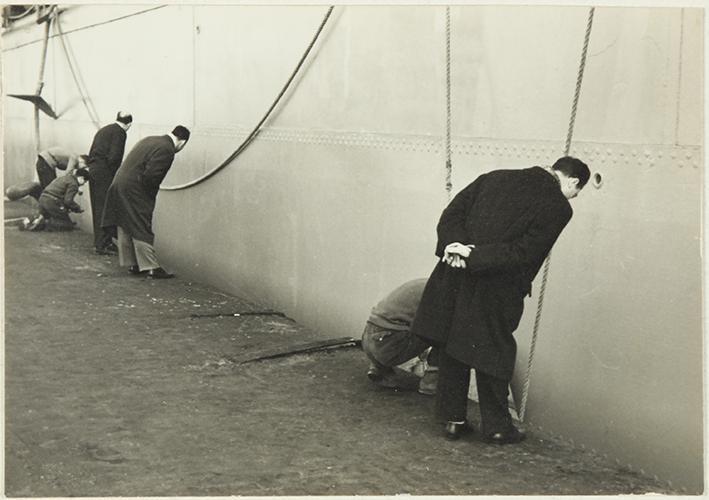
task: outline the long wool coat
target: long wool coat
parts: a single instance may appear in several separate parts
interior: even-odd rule
[[[90,174],[90,197],[93,221],[95,242],[97,246],[101,244],[102,235],[100,230],[107,191],[123,159],[125,144],[127,136],[126,132],[121,126],[114,122],[101,128],[95,135],[90,148],[88,166]]]
[[[150,244],[154,244],[154,235],[152,231],[152,217],[160,184],[169,170],[174,160],[175,148],[173,141],[167,134],[163,136],[149,136],[139,141],[128,154],[116,174],[107,193],[102,223],[102,227],[120,226],[133,238]]]
[[[444,345],[446,353],[477,370],[505,380],[512,378],[516,353],[516,344],[513,334],[522,316],[524,297],[531,292],[531,283],[557,238],[572,216],[572,208],[562,193],[554,176],[538,166],[521,170],[497,170],[482,175],[460,192],[444,210],[437,227],[438,238],[436,255],[442,258],[446,245],[455,242],[475,245],[464,269],[453,268],[439,261],[427,283],[412,328],[415,334],[438,345]]]
[[[101,128],[95,135],[90,148],[88,165],[93,178],[96,175],[108,174],[112,179],[120,166],[123,158],[126,139],[127,135],[125,130],[121,126],[114,122]]]

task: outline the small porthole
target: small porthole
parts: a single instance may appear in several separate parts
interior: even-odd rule
[[[603,183],[603,177],[601,173],[597,172],[592,175],[592,185],[597,189],[601,187]]]

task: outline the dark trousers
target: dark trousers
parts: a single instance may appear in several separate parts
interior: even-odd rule
[[[62,202],[44,193],[39,199],[39,209],[41,214],[48,220],[47,223],[48,229],[63,230],[71,230],[74,228],[74,224],[70,218],[66,209]]]
[[[28,194],[38,200],[43,190],[57,177],[55,169],[48,164],[41,156],[38,156],[36,164],[36,170],[39,180],[39,185],[34,187]]]
[[[380,367],[394,367],[420,355],[430,347],[429,343],[414,335],[408,330],[392,330],[378,326],[367,321],[362,337],[362,348],[369,360]],[[429,353],[427,359],[428,365],[432,367],[438,366],[438,351],[434,346]]]
[[[467,406],[471,367],[453,358],[442,349],[439,353],[439,376],[437,394],[437,416],[442,421],[451,421],[458,422],[467,420]],[[508,408],[508,381],[500,379],[476,370],[476,382],[478,394],[482,427],[482,433],[487,434],[509,431],[512,425],[511,417]]]
[[[113,175],[105,167],[99,166],[92,166],[90,169],[91,178],[90,183],[90,198],[92,213],[94,241],[95,248],[100,249],[104,248],[112,243],[112,238],[117,238],[116,227],[104,228],[101,225],[107,192],[113,179]]]

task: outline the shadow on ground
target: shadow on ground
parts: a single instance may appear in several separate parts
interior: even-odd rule
[[[455,443],[444,440],[432,419],[433,399],[410,391],[393,392],[375,387],[364,376],[366,361],[356,347],[245,364],[233,362],[266,349],[322,338],[285,317],[270,316],[191,318],[190,314],[256,310],[254,305],[201,284],[180,280],[152,281],[132,276],[118,267],[116,258],[92,254],[91,237],[85,233],[29,233],[7,226],[5,232],[6,496],[309,495],[372,495],[406,493],[418,495],[532,494],[536,495],[670,493],[666,485],[621,468],[591,453],[532,434],[522,445],[501,447],[481,443],[475,434]],[[477,421],[475,408],[470,420]]]

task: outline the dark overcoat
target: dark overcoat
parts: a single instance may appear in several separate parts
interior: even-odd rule
[[[442,345],[450,356],[480,371],[505,380],[512,379],[516,353],[516,344],[513,334],[522,316],[524,299],[531,290],[531,283],[557,238],[572,216],[571,206],[561,191],[556,177],[538,166],[520,170],[497,170],[482,175],[460,192],[444,210],[437,227],[438,239],[435,255],[442,258],[446,245],[456,242],[475,245],[466,261],[466,269],[453,268],[441,261],[437,264],[426,285],[412,328],[415,334],[437,345]]]
[[[152,244],[154,243],[154,235],[152,231],[152,217],[160,184],[168,172],[173,162],[175,153],[175,145],[168,135],[162,136],[149,136],[139,141],[128,154],[116,174],[108,190],[102,223],[102,227],[121,226],[132,238]]]
[[[88,167],[90,174],[90,197],[94,230],[95,243],[98,247],[101,243],[102,236],[100,231],[104,206],[107,192],[123,158],[127,135],[125,130],[118,124],[114,122],[101,128],[95,135],[90,148],[89,154]]]
[[[120,166],[123,158],[126,139],[127,135],[125,130],[121,126],[114,122],[99,129],[94,137],[90,148],[88,166],[93,178],[97,174],[103,174],[104,172],[112,178]]]

